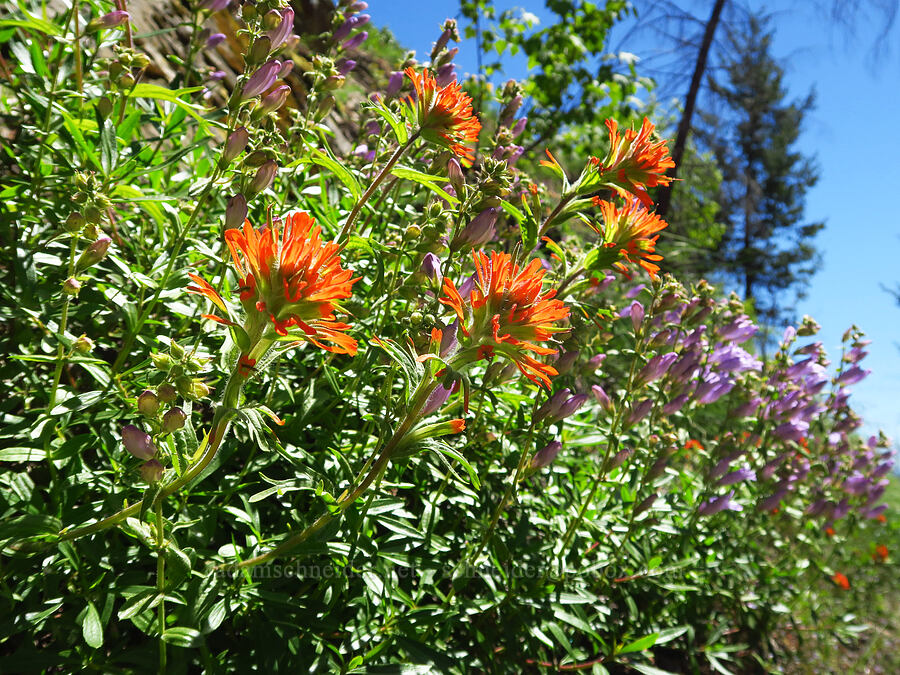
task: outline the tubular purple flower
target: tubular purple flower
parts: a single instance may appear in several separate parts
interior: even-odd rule
[[[634,515],[636,516],[650,509],[657,499],[658,495],[654,493],[643,500],[635,507],[634,511]]]
[[[722,487],[731,485],[745,481],[756,481],[757,479],[756,472],[747,466],[727,474],[718,481],[716,485]]]
[[[643,305],[637,301],[631,303],[628,309],[628,314],[630,317],[635,334],[638,332],[645,316],[645,311]]]
[[[789,492],[789,488],[785,486],[780,487],[770,496],[761,500],[758,504],[758,510],[762,512],[769,512],[778,507],[784,498]]]
[[[806,436],[809,430],[809,423],[800,421],[788,421],[776,426],[772,433],[775,436],[783,440],[798,441]]]
[[[215,33],[210,35],[207,39],[205,43],[205,49],[214,49],[226,39],[226,36],[222,33]]]
[[[740,511],[744,510],[742,506],[733,501],[734,490],[725,495],[714,497],[701,504],[698,510],[699,515],[704,516],[710,516],[725,510]]]
[[[786,348],[794,341],[797,335],[796,329],[792,326],[787,326],[783,334],[781,342],[782,346]]]
[[[562,443],[558,441],[552,441],[539,451],[532,457],[530,465],[534,469],[539,469],[545,467],[554,461],[562,448]]]
[[[534,415],[534,422],[536,423],[548,418],[554,418],[563,404],[572,394],[571,390],[567,388],[556,393],[537,410]]]
[[[809,505],[805,510],[805,514],[811,517],[818,517],[830,509],[831,504],[827,500],[819,499]]]
[[[290,60],[285,60],[281,65],[275,79],[281,79],[286,78],[289,73],[292,72],[294,66],[294,62]]]
[[[660,354],[652,357],[639,373],[637,377],[637,382],[643,384],[648,384],[653,382],[663,376],[679,356],[674,352],[670,352],[665,354]]]
[[[718,371],[723,372],[744,372],[752,370],[759,371],[762,369],[762,363],[741,347],[733,344],[719,347],[710,355],[709,360],[710,363],[718,364]]]
[[[435,77],[436,86],[442,89],[458,79],[455,72],[455,64],[451,63],[448,63],[437,70]]]
[[[872,478],[876,480],[882,478],[888,474],[894,465],[894,460],[891,458],[879,464],[876,468],[872,473]]]
[[[518,94],[506,105],[502,111],[498,126],[505,127],[509,127],[515,115],[518,111],[522,104],[524,99],[523,99],[522,95]]]
[[[868,376],[872,372],[869,370],[863,370],[859,365],[854,365],[840,375],[837,379],[837,384],[840,386],[849,386],[859,382]]]
[[[633,449],[627,448],[618,452],[610,458],[603,470],[607,473],[623,465],[630,457],[633,453]]]
[[[650,412],[653,406],[653,401],[650,399],[644,399],[641,401],[632,405],[631,411],[626,419],[625,426],[627,427],[638,423]]]
[[[336,29],[332,37],[333,41],[336,43],[341,41],[348,37],[358,23],[358,19],[356,15],[352,15],[347,17],[343,23]]]
[[[273,182],[278,168],[275,160],[269,160],[262,164],[258,169],[248,188],[248,192],[255,195],[267,189]]]
[[[743,343],[752,337],[758,332],[758,328],[753,323],[747,315],[740,315],[736,319],[719,330],[718,335],[723,342]]]
[[[156,447],[148,434],[139,428],[133,425],[126,425],[121,431],[123,444],[128,452],[139,459],[145,460],[149,460],[153,458],[157,451]]]
[[[700,358],[700,354],[695,351],[682,352],[681,357],[671,366],[668,372],[670,378],[676,382],[683,383],[691,379],[699,365]]]
[[[870,480],[857,471],[852,474],[843,482],[843,489],[848,493],[855,496],[862,496],[867,490],[871,483]]]
[[[457,334],[458,330],[458,320],[455,320],[445,328],[442,332],[439,355],[445,357],[455,352],[457,348],[458,344]]]
[[[348,15],[363,11],[368,8],[368,3],[363,1],[353,2],[346,10],[345,16]]]
[[[593,373],[601,366],[603,362],[606,358],[606,354],[597,354],[590,358],[583,368],[584,373]]]
[[[677,396],[675,398],[663,405],[662,412],[666,415],[670,415],[681,410],[690,398],[689,394],[685,393]]]
[[[241,227],[246,219],[248,214],[248,207],[246,199],[242,194],[238,193],[228,200],[225,212],[225,229],[236,229]]]
[[[862,517],[869,519],[876,519],[884,513],[887,509],[887,504],[882,504],[870,509],[862,512]]]
[[[450,245],[451,252],[455,252],[466,246],[471,247],[475,247],[483,245],[492,239],[495,233],[494,225],[497,219],[500,209],[496,207],[492,207],[484,210],[480,213],[461,230],[453,240]]]
[[[564,402],[560,407],[555,417],[552,421],[558,421],[566,418],[572,415],[580,409],[587,400],[588,396],[585,394],[577,394]]]
[[[267,32],[267,35],[271,41],[271,49],[276,49],[282,45],[293,30],[294,26],[294,10],[288,6],[281,14],[281,22],[277,27]]]
[[[368,32],[362,31],[351,38],[347,40],[342,44],[341,49],[346,51],[354,49],[360,46],[368,37]]]
[[[241,95],[242,101],[255,97],[270,88],[276,80],[282,64],[277,60],[272,60],[262,65],[245,83]]]
[[[834,520],[840,520],[847,516],[850,510],[850,502],[845,498],[832,508],[831,517]]]
[[[762,400],[757,397],[755,397],[734,409],[728,414],[732,417],[747,417],[755,415]]]
[[[788,455],[779,455],[765,464],[759,474],[761,480],[768,480],[772,478],[779,467],[784,462]]]
[[[446,47],[452,35],[452,31],[449,28],[444,30],[435,43],[431,53],[435,55]]]
[[[404,81],[404,73],[400,71],[395,71],[391,73],[385,92],[385,96],[388,98],[393,98],[398,94]]]
[[[342,76],[345,76],[355,68],[357,64],[357,61],[350,59],[343,59],[336,64],[338,73]]]
[[[647,473],[646,477],[648,481],[654,480],[663,474],[668,464],[668,457],[661,457],[656,460]]]
[[[821,353],[823,347],[822,342],[813,342],[797,349],[794,353],[796,355],[817,355]]]

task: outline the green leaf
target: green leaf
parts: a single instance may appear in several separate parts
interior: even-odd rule
[[[127,92],[127,97],[146,98],[173,103],[195,119],[205,131],[209,132],[210,122],[200,114],[204,110],[180,98],[180,96],[200,91],[204,87],[193,87],[174,90],[158,85],[143,82],[137,84],[134,88]]]
[[[407,167],[395,167],[391,173],[396,177],[412,181],[422,185],[437,194],[442,198],[452,204],[459,203],[459,200],[445,191],[438,183],[447,183],[447,178],[424,173]]]
[[[53,408],[50,413],[53,416],[61,415],[86,409],[102,399],[102,393],[98,391],[93,391],[78,395],[67,399]]]
[[[103,629],[99,615],[93,603],[89,601],[82,621],[82,633],[86,644],[95,649],[103,645]]]
[[[197,646],[202,640],[201,633],[197,630],[192,628],[179,626],[168,629],[163,633],[162,639],[166,642],[175,646],[188,648]]]
[[[616,651],[616,654],[623,654],[644,651],[655,645],[659,635],[658,633],[652,633],[652,634],[645,636],[626,645]]]
[[[12,447],[0,450],[0,462],[34,462],[46,459],[46,452],[42,449],[22,447]]]
[[[115,167],[118,155],[116,128],[112,120],[108,119],[104,122],[100,132],[100,161],[104,174],[108,176]]]
[[[373,110],[387,122],[391,128],[399,145],[404,145],[408,140],[408,133],[404,121],[400,119],[388,108],[382,104],[377,103],[373,106]]]
[[[362,193],[361,189],[356,179],[350,171],[333,157],[318,149],[313,149],[310,158],[314,163],[330,170],[339,181],[347,187],[355,198],[359,199]]]

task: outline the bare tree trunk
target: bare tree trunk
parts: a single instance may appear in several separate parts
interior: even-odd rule
[[[677,177],[677,171],[683,157],[687,138],[691,128],[692,118],[714,36],[726,0],[716,0],[711,14],[706,26],[702,42],[695,62],[695,66],[685,103],[685,109],[679,124],[675,143],[671,155],[676,167],[669,170],[668,175],[673,179]],[[672,191],[675,185],[674,181],[668,186],[661,187],[659,191],[656,212],[661,217],[665,215],[670,205]]]

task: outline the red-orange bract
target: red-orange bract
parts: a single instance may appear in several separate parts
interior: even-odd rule
[[[843,573],[837,572],[832,577],[832,581],[844,590],[849,590],[850,586],[849,580]]]
[[[569,310],[561,301],[555,298],[555,289],[542,294],[542,287],[545,271],[539,260],[533,260],[521,270],[506,253],[492,252],[489,257],[483,251],[472,252],[478,277],[467,303],[449,278],[444,278],[442,303],[452,308],[458,316],[462,332],[469,338],[471,348],[477,348],[476,358],[498,353],[513,360],[524,375],[539,385],[549,386],[550,377],[557,374],[555,368],[536,360],[524,352],[542,355],[554,354],[557,350],[540,346],[534,343],[547,341],[557,332],[564,329],[554,324],[568,316]]]
[[[647,188],[659,185],[668,185],[672,179],[665,175],[666,171],[676,165],[668,154],[665,141],[652,142],[651,137],[655,127],[648,119],[644,118],[641,130],[627,129],[623,137],[618,131],[618,123],[612,119],[607,119],[605,123],[609,131],[610,141],[610,148],[603,161],[593,156],[590,161],[600,172],[612,174],[607,180],[627,197],[629,193],[636,196],[648,209],[653,203],[647,192]]]
[[[471,99],[455,80],[443,88],[438,87],[435,79],[426,68],[419,74],[412,68],[407,68],[405,72],[413,82],[417,95],[416,100],[409,96],[406,104],[415,112],[417,122],[424,138],[438,142],[443,141],[465,164],[471,164],[474,158],[474,152],[464,144],[476,142],[482,125],[474,115]]]
[[[667,227],[667,223],[658,216],[642,207],[637,201],[632,201],[621,208],[610,202],[594,198],[594,205],[600,208],[603,224],[601,229],[596,228],[602,239],[602,245],[621,260],[611,264],[622,272],[628,271],[625,263],[636,263],[646,270],[653,278],[660,267],[654,263],[662,260],[662,256],[655,253],[655,248],[658,237],[658,232]]]
[[[335,243],[321,241],[321,229],[309,215],[303,212],[294,212],[287,216],[281,233],[277,225],[256,230],[246,220],[242,230],[230,229],[225,232],[225,238],[240,278],[240,299],[248,317],[248,327],[271,324],[278,335],[285,336],[291,326],[298,326],[310,342],[327,351],[355,355],[357,342],[345,333],[350,326],[334,319],[335,302],[352,296],[353,272],[341,268],[340,247]],[[206,281],[192,274],[197,286],[189,286],[188,290],[205,296],[225,312],[226,308],[221,297]],[[212,319],[226,323],[232,322],[208,315]]]

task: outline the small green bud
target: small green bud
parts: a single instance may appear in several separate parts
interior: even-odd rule
[[[168,354],[160,353],[151,353],[150,358],[155,368],[159,370],[168,372],[173,364],[173,360]]]
[[[155,417],[159,409],[160,405],[158,397],[152,392],[146,389],[137,399],[137,408],[140,413],[146,417]]]
[[[194,398],[199,399],[205,398],[209,395],[211,391],[209,387],[203,382],[199,380],[193,380],[191,388],[191,392]]]
[[[175,388],[171,384],[166,382],[159,385],[156,391],[159,400],[167,404],[173,403],[177,398],[177,393]]]
[[[420,237],[422,233],[422,228],[417,225],[411,225],[406,228],[404,235],[405,239],[416,239]]]
[[[95,345],[93,341],[89,338],[82,334],[74,343],[74,347],[75,351],[81,354],[87,354],[93,351]]]
[[[184,427],[187,415],[181,408],[177,407],[169,410],[164,414],[162,424],[163,431],[169,433],[173,432]]]
[[[176,359],[180,359],[184,356],[185,352],[184,348],[180,346],[177,342],[171,340],[169,347],[169,353]]]
[[[77,296],[81,288],[82,283],[73,277],[69,277],[69,278],[65,280],[62,286],[62,291],[65,295],[72,296]]]
[[[86,222],[84,215],[76,211],[68,216],[64,224],[64,228],[67,232],[74,233],[80,232],[83,228]]]

